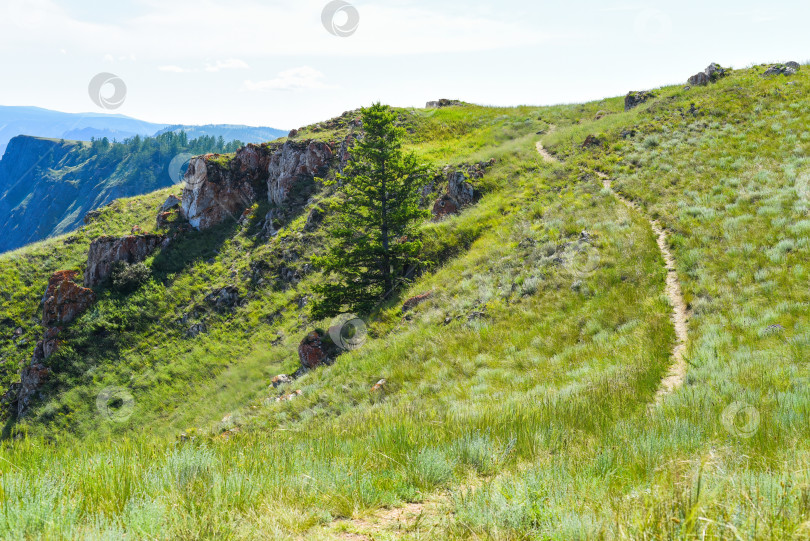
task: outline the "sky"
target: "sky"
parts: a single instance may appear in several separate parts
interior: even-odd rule
[[[810,1],[600,1],[316,0],[128,0],[82,1],[54,0],[0,0],[0,105],[29,105],[62,111],[124,114],[152,122],[179,124],[242,124],[290,129],[337,116],[346,111],[378,101],[401,107],[423,107],[426,101],[448,98],[489,105],[543,105],[586,101],[681,82],[713,62],[739,68],[761,63],[810,60],[810,36],[806,31]]]

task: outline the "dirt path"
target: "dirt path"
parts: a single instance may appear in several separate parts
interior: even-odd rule
[[[676,343],[672,352],[672,363],[667,376],[663,379],[655,396],[655,405],[659,404],[665,396],[669,395],[682,385],[685,379],[687,368],[685,357],[685,351],[688,338],[688,315],[687,306],[682,294],[682,290],[675,266],[675,260],[667,244],[667,233],[657,220],[647,219],[657,239],[657,244],[665,262],[667,273],[665,292],[673,308],[672,319],[676,334]],[[597,172],[605,188],[624,205],[646,217],[644,211],[635,203],[625,198],[613,189],[609,178],[605,174]],[[556,158],[546,150],[539,140],[536,144],[537,151],[545,162],[552,163],[559,162]]]
[[[536,144],[537,151],[543,159],[545,161],[549,163],[556,163],[559,161],[545,149],[541,142],[538,141]]]
[[[665,292],[673,308],[672,319],[676,334],[676,343],[672,352],[672,363],[666,377],[662,380],[655,397],[655,404],[660,403],[663,398],[674,391],[682,385],[685,379],[687,368],[685,357],[685,350],[688,337],[688,315],[687,306],[683,296],[675,265],[675,260],[667,244],[667,236],[666,232],[657,220],[647,218],[656,237],[658,246],[665,262],[667,273]],[[604,187],[608,190],[624,205],[644,215],[642,209],[635,203],[625,198],[614,190],[609,179],[606,175],[597,172],[598,176],[602,179]]]

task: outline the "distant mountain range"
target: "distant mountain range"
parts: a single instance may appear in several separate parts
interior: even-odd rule
[[[15,136],[22,135],[60,139],[88,141],[92,138],[106,138],[120,141],[136,135],[145,136],[152,136],[171,131],[176,132],[185,131],[191,140],[204,135],[224,138],[226,142],[236,140],[246,143],[257,143],[269,141],[285,135],[287,131],[264,127],[254,127],[238,125],[213,125],[199,126],[152,123],[121,115],[93,113],[66,113],[34,107],[0,106],[0,157],[4,154],[9,141]]]

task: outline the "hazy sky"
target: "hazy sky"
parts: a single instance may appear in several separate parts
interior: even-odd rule
[[[98,73],[113,73],[127,85],[122,106],[110,111],[157,122],[197,124],[232,123],[290,128],[329,118],[377,100],[399,106],[423,106],[426,101],[444,97],[485,104],[546,104],[589,100],[682,81],[714,61],[737,68],[769,61],[810,60],[810,39],[806,30],[810,2],[715,1],[501,1],[352,0],[341,8],[324,0],[117,0],[95,1],[39,0],[0,0],[0,105],[31,105],[71,112],[108,112],[90,99],[87,86]],[[336,36],[325,28],[323,13],[328,4],[335,13],[330,29],[348,36]],[[109,84],[101,90],[108,98],[115,90]]]

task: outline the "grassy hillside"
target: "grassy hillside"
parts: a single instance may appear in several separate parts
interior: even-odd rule
[[[21,423],[8,422],[0,463],[0,531],[4,537],[93,538],[421,538],[568,539],[581,538],[804,538],[810,534],[807,362],[809,314],[807,285],[809,178],[807,166],[810,72],[764,79],[757,67],[736,72],[707,88],[662,87],[654,99],[627,113],[620,98],[581,105],[500,109],[469,106],[401,113],[410,130],[409,147],[438,166],[496,158],[498,164],[476,183],[485,197],[455,218],[422,226],[433,265],[398,298],[368,317],[369,339],[364,346],[284,387],[268,388],[271,376],[297,368],[297,345],[307,331],[330,322],[309,321],[306,298],[318,275],[307,271],[306,261],[325,247],[329,216],[317,231],[305,231],[303,214],[267,243],[255,237],[262,204],[248,222],[188,235],[148,261],[153,280],[128,296],[103,290],[98,304],[67,329],[67,345],[50,360],[55,370],[44,401]],[[0,257],[4,289],[0,316],[26,323],[26,336],[36,337],[37,306],[51,270],[81,267],[88,241],[99,232],[124,233],[134,225],[153,230],[156,208],[170,190],[115,203],[84,230]],[[664,286],[666,272],[648,218],[665,225],[680,281],[691,310],[684,385],[655,405],[655,394],[668,370],[675,336]],[[134,397],[132,416],[115,423],[96,409],[96,396],[108,386],[123,387]],[[211,290],[236,285],[244,302],[233,311],[219,312],[204,300]],[[401,300],[430,290],[434,295],[403,318]],[[603,187],[599,174],[610,176],[617,191],[640,208],[628,209]],[[547,164],[534,149],[539,139],[561,162]],[[2,356],[16,363],[27,357],[7,340]],[[188,329],[202,322],[208,331],[193,338]],[[328,208],[330,193],[322,192],[318,203]],[[300,389],[294,400],[275,401]],[[582,147],[588,134],[599,142]],[[283,280],[296,271],[301,281]]]

